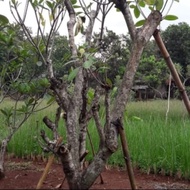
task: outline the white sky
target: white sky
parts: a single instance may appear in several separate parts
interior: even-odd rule
[[[190,0],[179,0],[179,2],[174,2],[174,3],[169,13],[169,14],[173,14],[177,16],[178,16],[178,20],[174,21],[167,21],[163,20],[161,23],[161,29],[164,30],[170,25],[172,24],[176,24],[180,22],[185,22],[189,24],[190,26]],[[108,29],[112,30],[118,34],[126,34],[127,32],[127,28],[121,13],[117,12],[114,9],[111,14],[109,14],[106,20],[106,25],[108,28]],[[14,20],[10,12],[9,4],[9,0],[3,0],[5,1],[0,1],[0,14],[7,16],[9,18],[10,22],[13,22]],[[35,19],[34,19],[32,11],[31,10],[26,18],[26,25],[30,27],[32,27],[33,32],[35,33],[36,28]],[[66,21],[65,23],[60,29],[60,34],[62,34],[67,35]],[[23,2],[22,3],[20,7],[20,12],[22,13],[25,4],[25,0],[19,0],[19,2]],[[97,23],[96,26],[97,32],[99,27],[99,26]],[[169,0],[170,3],[173,0]],[[46,30],[48,33],[48,28]]]

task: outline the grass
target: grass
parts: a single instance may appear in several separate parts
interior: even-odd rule
[[[163,173],[166,175],[176,175],[177,172],[182,177],[190,179],[190,154],[189,150],[190,144],[189,138],[190,134],[190,121],[189,116],[182,102],[183,101],[175,100],[170,101],[170,108],[166,119],[167,106],[167,101],[161,100],[154,100],[156,101],[134,102],[130,102],[127,107],[124,119],[125,130],[130,152],[132,162],[134,167],[138,167],[148,173],[152,172],[157,173]],[[21,129],[14,135],[8,147],[8,152],[21,157],[30,154],[38,155],[39,154],[43,154],[39,144],[39,138],[40,129],[45,129],[48,135],[51,136],[51,133],[43,123],[42,118],[46,115],[52,118],[55,113],[56,106],[52,104],[52,107],[40,112],[34,113]],[[124,166],[125,164],[121,147],[120,145],[118,151],[113,154],[108,161],[109,164],[119,166]],[[90,121],[89,129],[95,150],[98,150],[98,137],[96,132],[96,128],[93,121]],[[87,136],[87,149],[92,152],[89,144],[89,140]],[[59,125],[63,135],[63,122]],[[92,159],[94,155],[89,154],[87,158]],[[101,116],[103,119],[104,113],[102,112]]]
[[[19,130],[15,133],[10,142],[8,146],[8,152],[13,153],[17,156],[20,157],[25,157],[32,154],[33,156],[41,154],[44,155],[44,153],[40,145],[41,144],[43,144],[43,141],[40,136],[40,131],[43,130],[45,131],[47,136],[51,139],[53,134],[52,134],[51,130],[47,128],[43,122],[43,118],[46,116],[53,121],[54,121],[54,117],[56,112],[57,107],[55,103],[49,107],[48,108],[38,112],[34,112]],[[60,129],[59,127],[60,134],[62,134],[64,138],[65,137],[65,133],[63,133],[64,129],[63,120],[59,122],[60,126]],[[44,101],[39,107],[38,109],[40,109],[46,106],[46,101]]]
[[[188,139],[190,134],[190,130],[189,126],[190,122],[189,117],[181,101],[175,101],[171,101],[170,110],[167,120],[166,119],[167,102],[165,101],[142,102],[136,103],[132,103],[129,105],[127,117],[125,120],[126,130],[126,134],[129,142],[129,146],[133,162],[139,167],[144,169],[147,173],[152,171],[157,173],[163,171],[169,175],[175,175],[178,171],[183,177],[189,178],[190,165],[188,161],[190,157],[189,151],[190,143]],[[135,108],[135,105],[139,107]]]

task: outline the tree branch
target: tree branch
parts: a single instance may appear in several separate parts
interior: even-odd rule
[[[65,0],[64,2],[67,10],[69,14],[70,19],[67,23],[69,38],[69,42],[73,58],[77,57],[77,48],[75,44],[74,35],[74,26],[76,22],[76,16],[75,11],[72,5],[70,0]]]
[[[136,36],[136,28],[134,23],[133,18],[131,14],[128,2],[125,0],[109,0],[109,1],[114,3],[116,8],[117,8],[121,11],[123,15],[129,31],[129,33],[131,37],[132,41],[134,41]]]

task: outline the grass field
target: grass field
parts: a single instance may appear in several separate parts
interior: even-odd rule
[[[157,173],[161,172],[166,175],[177,175],[180,177],[190,178],[190,150],[189,152],[190,144],[189,138],[190,134],[190,119],[188,114],[182,101],[178,100],[171,100],[169,106],[169,110],[167,113],[168,107],[168,102],[163,100],[153,100],[155,101],[134,102],[130,102],[127,106],[124,120],[126,136],[128,141],[131,158],[134,167],[139,167],[143,170],[148,173],[152,172]],[[55,112],[56,106],[52,105],[50,108],[33,114],[29,119],[13,137],[8,147],[8,152],[21,157],[29,155],[38,155],[43,154],[39,144],[41,140],[39,136],[40,132],[40,129],[45,129],[50,136],[51,135],[41,119],[46,115],[53,119]],[[117,166],[124,166],[125,164],[123,157],[122,151],[120,146],[117,152],[114,153],[110,158],[108,162],[109,164]],[[98,146],[98,138],[95,126],[93,122],[91,122],[89,128],[92,140],[96,151]],[[63,135],[63,123],[60,123],[60,130]],[[2,126],[0,132],[5,135],[6,131]],[[91,151],[88,139],[87,149]],[[92,160],[92,153],[87,158]],[[0,115],[0,119],[3,124],[3,119]],[[102,118],[104,117],[104,113],[102,113]],[[5,106],[9,106],[10,102]]]
[[[190,133],[190,120],[186,110],[182,102],[180,101],[174,100],[170,102],[170,109],[166,120],[167,105],[167,101],[140,102],[136,103],[131,103],[128,108],[127,116],[125,117],[126,131],[127,138],[128,138],[131,155],[134,165],[139,166],[148,172],[162,172],[166,174],[171,175],[177,174],[186,178],[190,178],[190,165],[188,160],[190,159],[189,149],[190,145],[189,137]]]

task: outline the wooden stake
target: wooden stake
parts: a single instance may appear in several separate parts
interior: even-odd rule
[[[40,189],[43,183],[46,178],[49,171],[50,167],[52,164],[54,160],[54,155],[50,155],[48,161],[48,163],[47,163],[42,175],[37,185],[36,189]],[[56,147],[62,142],[63,138],[61,137],[60,137],[57,142],[56,145]]]
[[[159,32],[159,30],[156,30],[153,35],[158,46],[160,50],[171,73],[176,85],[177,85],[178,88],[183,100],[187,110],[190,115],[190,105],[189,98],[187,94],[184,86],[181,81],[177,71],[176,70],[171,58],[166,48],[164,43],[163,42]]]
[[[130,182],[131,186],[131,189],[133,190],[137,189],[136,185],[135,180],[133,169],[130,158],[128,145],[126,137],[124,130],[124,129],[121,123],[118,126],[117,124],[119,135],[120,133],[120,138],[122,146],[122,148],[123,152],[126,165],[127,169]]]
[[[52,164],[54,159],[54,155],[50,155],[52,156],[49,156],[48,162],[40,179],[37,185],[36,189],[40,189],[43,183],[46,178],[49,171],[50,167]]]

